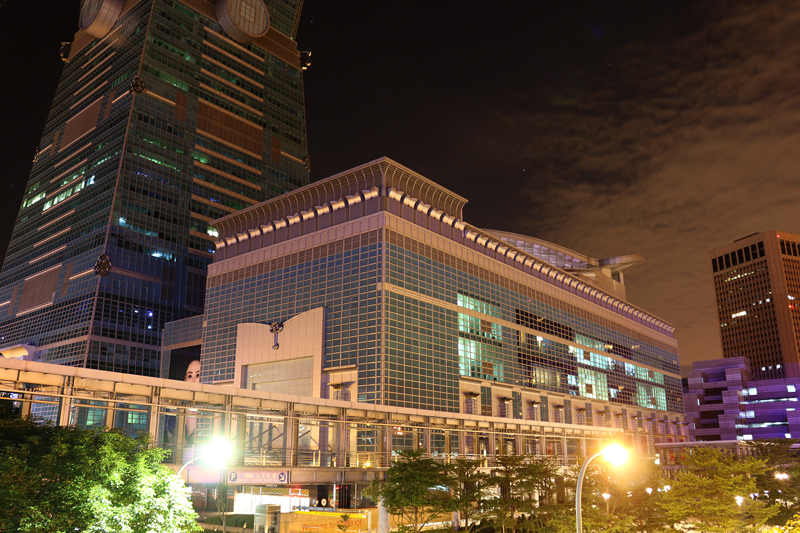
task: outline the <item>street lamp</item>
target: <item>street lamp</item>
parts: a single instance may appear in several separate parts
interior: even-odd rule
[[[221,468],[226,464],[233,453],[233,443],[226,439],[217,437],[205,445],[201,447],[201,452],[181,466],[176,475],[177,477],[181,477],[183,470],[189,465],[200,459],[205,459],[212,467]],[[169,516],[169,525],[172,526],[173,514],[173,509],[170,505]]]
[[[215,438],[203,447],[201,452],[193,458],[181,466],[177,473],[179,477],[185,468],[190,464],[200,459],[204,459],[213,466],[220,468],[226,464],[233,452],[233,445],[231,441],[223,438]]]
[[[576,510],[576,533],[583,533],[582,524],[581,499],[583,479],[586,471],[591,461],[602,455],[607,461],[613,465],[620,465],[626,462],[629,454],[628,450],[618,444],[611,444],[601,451],[596,453],[585,460],[580,470],[576,490],[576,498],[575,502]]]

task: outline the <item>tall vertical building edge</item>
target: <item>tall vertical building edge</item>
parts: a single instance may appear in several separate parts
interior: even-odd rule
[[[65,65],[33,166],[0,276],[0,351],[46,362],[154,376],[160,372],[160,339],[164,324],[203,313],[207,266],[212,260],[217,232],[210,222],[303,185],[309,182],[302,70],[295,37],[302,1],[242,0],[87,0],[82,3],[78,31],[71,46],[62,49]]]

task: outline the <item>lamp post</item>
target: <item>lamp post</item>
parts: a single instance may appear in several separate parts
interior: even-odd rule
[[[586,471],[591,461],[600,456],[602,456],[610,463],[614,465],[620,465],[626,462],[629,454],[628,450],[617,444],[611,444],[601,451],[596,453],[585,460],[580,470],[577,483],[575,504],[576,510],[576,533],[583,533],[582,524],[581,503],[581,499],[583,480]]]
[[[222,468],[228,461],[233,452],[233,443],[227,439],[221,438],[214,438],[212,441],[202,447],[201,452],[181,466],[176,475],[178,477],[180,477],[185,468],[199,459],[204,459],[210,463],[215,467]],[[170,526],[172,525],[173,513],[173,509],[170,505],[169,522]]]

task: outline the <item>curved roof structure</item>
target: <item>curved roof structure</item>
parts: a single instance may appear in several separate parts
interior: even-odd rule
[[[597,259],[544,240],[509,232],[487,229],[486,232],[491,234],[527,253],[558,268],[569,271],[594,270],[607,270],[612,274],[624,271],[643,262],[645,258],[638,254],[632,254],[601,259]]]

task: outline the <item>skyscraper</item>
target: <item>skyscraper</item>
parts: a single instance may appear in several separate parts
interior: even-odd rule
[[[751,362],[753,375],[757,380],[800,376],[800,307],[800,235],[774,231],[751,234],[710,252],[719,317],[719,323],[724,357],[748,357]]]
[[[307,155],[301,55],[294,41],[302,0],[121,0],[84,0],[75,40],[60,50],[67,63],[61,76],[0,276],[0,351],[9,356],[24,355],[42,361],[149,375],[158,374],[160,334],[166,322],[202,313],[207,265],[211,262],[216,234],[209,222],[308,183]]]

